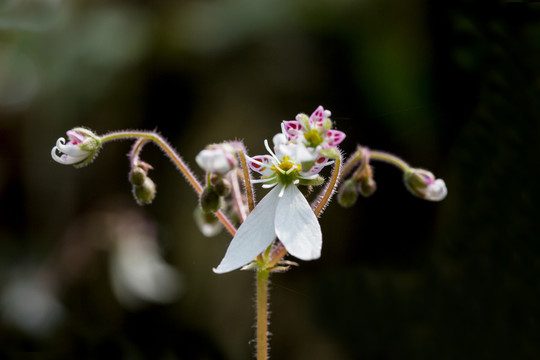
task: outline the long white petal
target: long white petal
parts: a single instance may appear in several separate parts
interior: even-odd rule
[[[69,141],[66,145],[63,138],[59,138],[56,144],[56,146],[59,150],[61,152],[73,157],[79,157],[88,156],[90,152],[81,149],[76,145],[70,144]]]
[[[51,151],[51,155],[54,160],[61,164],[68,165],[77,164],[75,163],[82,162],[86,157],[87,159],[87,155],[79,157],[75,157],[64,154],[60,156],[57,155],[58,148],[57,147],[53,147]]]
[[[277,186],[268,193],[257,205],[238,229],[228,248],[224,257],[218,267],[213,269],[214,273],[225,273],[239,268],[249,263],[269,246],[275,238],[274,225],[275,214],[279,199],[278,194],[282,186]]]
[[[290,254],[302,260],[312,260],[320,257],[322,244],[322,234],[320,226],[317,219],[305,197],[301,193],[295,185],[289,185],[285,190],[276,208],[275,225],[275,233]]]

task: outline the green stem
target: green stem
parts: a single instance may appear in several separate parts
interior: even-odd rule
[[[257,270],[256,281],[256,292],[257,314],[257,360],[268,360],[268,287],[270,270],[260,268]]]
[[[343,177],[349,174],[354,168],[361,160],[363,153],[363,149],[359,144],[356,151],[350,156],[348,158],[344,165],[343,164],[342,174],[341,174]]]
[[[385,152],[373,150],[369,150],[370,158],[372,160],[376,160],[385,162],[395,166],[399,168],[404,172],[406,172],[410,167],[406,162],[394,155]]]

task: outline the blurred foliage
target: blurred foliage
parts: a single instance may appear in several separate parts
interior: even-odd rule
[[[101,221],[83,222],[94,214],[108,214],[112,208],[138,209],[129,195],[127,143],[108,144],[91,166],[78,170],[53,163],[49,154],[55,140],[73,126],[85,125],[99,133],[122,128],[159,129],[192,165],[195,154],[210,142],[243,138],[252,155],[264,152],[262,141],[279,131],[279,121],[310,111],[320,104],[331,110],[338,128],[348,133],[343,149],[351,154],[357,143],[401,155],[414,166],[425,167],[446,180],[450,196],[440,204],[425,203],[407,194],[397,171],[383,164],[375,164],[376,194],[347,210],[332,204],[320,220],[325,240],[322,259],[274,276],[271,303],[272,358],[280,359],[537,359],[540,355],[540,285],[538,161],[540,62],[540,6],[523,2],[355,1],[351,0],[203,1],[108,1],[4,0],[0,5],[0,264],[2,320],[0,324],[0,357],[8,359],[249,359],[253,352],[252,274],[241,272],[218,276],[210,271],[222,257],[231,237],[204,238],[192,220],[197,198],[160,152],[150,147],[142,155],[152,166],[158,193],[153,204],[140,210],[154,223],[163,258],[182,274],[184,296],[169,305],[150,304],[136,309],[123,308],[114,295],[109,277],[112,249]],[[10,288],[29,295],[38,305],[62,303],[62,316],[33,332],[20,326],[10,314]],[[31,290],[23,285],[40,284]]]

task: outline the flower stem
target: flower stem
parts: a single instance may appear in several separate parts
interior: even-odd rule
[[[247,216],[246,209],[245,205],[242,198],[242,195],[238,178],[240,177],[236,169],[229,174],[232,186],[232,196],[235,208],[239,216],[242,223],[244,222]]]
[[[136,139],[144,138],[155,142],[165,153],[177,167],[197,193],[199,195],[203,192],[203,187],[192,173],[187,165],[182,158],[165,139],[155,132],[137,131],[132,131],[128,130],[126,131],[120,131],[107,134],[101,138],[103,144],[104,142],[129,138]]]
[[[183,159],[165,139],[155,132],[126,130],[124,131],[112,132],[102,136],[101,140],[103,144],[109,141],[127,139],[146,139],[155,143],[160,147],[176,166],[180,171],[198,195],[202,195],[203,187],[184,161]],[[236,229],[227,217],[219,210],[215,215],[228,231],[231,235],[235,236]]]
[[[359,145],[358,145],[356,151],[350,156],[349,156],[347,160],[343,166],[342,172],[342,176],[344,176],[348,175],[361,160],[364,152],[364,148]]]
[[[394,155],[385,152],[373,150],[369,150],[370,158],[372,160],[376,160],[385,162],[395,166],[399,168],[404,172],[406,172],[410,167],[406,162]]]
[[[268,287],[270,270],[259,268],[256,274],[256,292],[257,314],[257,360],[268,360]]]
[[[243,171],[245,187],[248,204],[249,212],[250,212],[254,209],[255,205],[254,200],[254,195],[253,190],[251,184],[251,180],[248,166],[246,160],[244,151],[240,150],[238,153],[240,158],[241,164]]]
[[[341,156],[335,159],[332,177],[327,185],[324,193],[314,210],[315,214],[318,218],[328,203],[334,193],[337,186],[338,182],[341,172]]]

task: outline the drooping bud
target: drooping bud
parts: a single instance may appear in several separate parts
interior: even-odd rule
[[[358,188],[359,193],[364,197],[369,197],[374,194],[375,190],[376,191],[377,187],[376,183],[373,178],[369,177],[361,179],[357,186]]]
[[[223,197],[227,196],[231,193],[232,187],[232,186],[229,180],[223,177],[216,177],[216,178],[212,183],[215,191],[219,196]]]
[[[209,185],[203,191],[200,197],[200,205],[203,211],[207,213],[215,212],[219,210],[221,205],[221,198],[215,190],[213,186]]]
[[[66,132],[69,140],[68,142],[62,137],[57,140],[56,146],[52,148],[51,153],[52,158],[59,163],[66,165],[73,165],[76,167],[81,167],[90,163],[96,156],[101,146],[102,141],[100,137],[96,135],[91,131],[84,128],[78,127]],[[62,154],[59,157],[58,153]]]
[[[146,171],[142,168],[138,166],[137,166],[130,171],[129,176],[129,181],[134,185],[138,186],[142,186],[147,176],[147,175]]]
[[[444,180],[435,178],[433,174],[427,170],[411,168],[404,173],[404,182],[407,189],[414,195],[420,198],[431,201],[441,201],[447,196],[447,189]]]
[[[338,203],[343,207],[348,208],[353,206],[356,202],[358,198],[358,194],[357,185],[354,180],[346,180],[341,186],[338,193]]]
[[[133,194],[136,200],[139,205],[147,205],[151,203],[155,197],[156,193],[156,188],[155,184],[149,177],[145,177],[142,185],[133,185]]]

